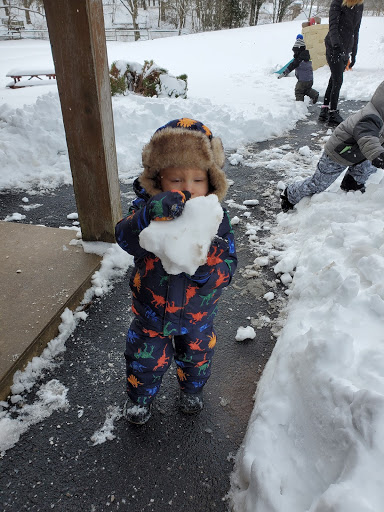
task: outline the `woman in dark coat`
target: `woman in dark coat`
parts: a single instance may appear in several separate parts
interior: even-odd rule
[[[324,102],[318,120],[323,122],[328,121],[329,126],[336,126],[344,120],[340,115],[337,108],[340,90],[343,82],[343,73],[351,57],[350,68],[355,64],[358,42],[358,38],[363,10],[363,0],[332,0],[329,12],[329,31],[325,39],[326,53],[326,57],[331,73],[327,89],[324,96]]]

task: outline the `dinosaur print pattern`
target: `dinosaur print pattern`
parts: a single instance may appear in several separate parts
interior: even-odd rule
[[[136,334],[129,338],[135,340],[134,344],[127,341],[125,353],[127,368],[127,391],[132,400],[136,403],[150,403],[154,398],[159,390],[164,375],[174,358],[176,363],[177,371],[177,378],[181,389],[187,392],[196,392],[197,388],[204,386],[210,375],[212,358],[214,353],[214,345],[211,340],[216,340],[216,335],[212,327],[203,336],[199,331],[197,336],[191,339],[190,334],[164,337],[160,332],[156,338],[152,331],[151,334],[145,333],[145,329],[138,319],[134,319],[129,330]]]
[[[176,217],[182,210],[186,197],[183,193],[166,192],[150,197],[136,179],[134,187],[137,197],[133,202],[128,215],[117,224],[115,232],[117,244],[134,257],[134,265],[129,282],[132,294],[132,310],[134,317],[127,334],[125,352],[128,395],[136,404],[149,404],[158,392],[164,375],[174,359],[177,367],[177,379],[182,390],[192,393],[204,386],[210,375],[216,340],[213,323],[218,307],[218,302],[224,288],[228,286],[236,269],[237,261],[233,232],[228,214],[224,209],[223,219],[209,249],[206,262],[197,269],[194,275],[183,273],[172,275],[166,273],[160,259],[140,246],[140,234],[149,224],[170,216]],[[191,124],[191,129],[203,130],[210,138],[210,131],[200,124]],[[186,118],[178,121],[187,124],[196,122]]]

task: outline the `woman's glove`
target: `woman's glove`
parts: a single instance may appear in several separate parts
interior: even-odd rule
[[[184,208],[185,203],[191,196],[190,192],[186,191],[185,192],[173,190],[172,191],[162,192],[152,197],[148,202],[146,206],[147,217],[149,221],[153,220],[158,221],[167,220],[171,220],[180,216]]]
[[[372,163],[375,167],[379,168],[383,168],[384,170],[384,152],[377,157],[372,160]]]

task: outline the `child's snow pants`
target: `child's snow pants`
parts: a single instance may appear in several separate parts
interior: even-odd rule
[[[338,163],[333,160],[324,152],[320,158],[315,173],[310,177],[302,181],[293,182],[287,186],[287,196],[290,203],[296,204],[304,197],[320,193],[327,189],[339,176],[345,170],[346,166]],[[372,173],[377,171],[370,161],[366,160],[358,164],[350,165],[345,174],[350,174],[358,184],[364,184]]]
[[[139,320],[135,317],[127,333],[125,354],[127,379],[127,392],[132,401],[139,404],[150,404],[159,390],[163,377],[174,357],[177,368],[177,377],[180,387],[184,392],[193,394],[199,392],[207,382],[211,372],[211,364],[216,342],[216,337],[212,324],[201,332],[197,328],[193,333],[171,336],[164,336],[160,333],[145,328]]]
[[[296,101],[304,101],[304,96],[309,96],[312,101],[314,102],[318,98],[319,94],[312,86],[313,86],[313,81],[299,81],[296,83],[295,90],[295,95]]]

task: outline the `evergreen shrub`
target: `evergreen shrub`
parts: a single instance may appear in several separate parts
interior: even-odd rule
[[[165,69],[158,66],[152,61],[144,61],[143,65],[136,62],[130,62],[119,60],[112,63],[109,73],[110,77],[111,92],[112,96],[121,94],[124,95],[130,92],[136,93],[148,97],[156,97],[187,98],[187,75],[183,74],[176,77],[172,75]]]

